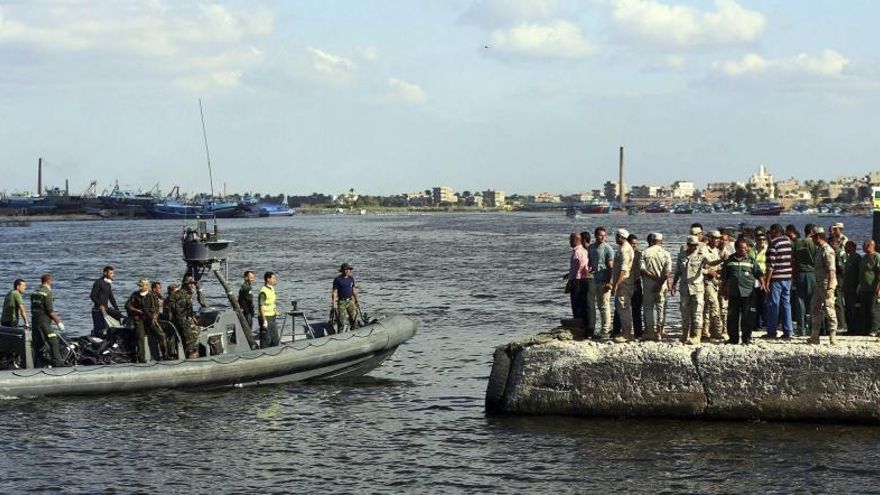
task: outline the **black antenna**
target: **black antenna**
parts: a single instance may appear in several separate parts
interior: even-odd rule
[[[212,217],[216,229],[216,214],[214,206],[214,194],[212,172],[211,162],[209,150],[203,111],[201,99],[199,97],[199,103],[201,119],[206,155],[207,163],[209,171],[209,177],[211,192],[211,196],[210,201]]]

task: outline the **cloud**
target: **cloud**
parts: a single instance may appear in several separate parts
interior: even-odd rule
[[[380,59],[380,55],[379,51],[376,47],[370,46],[364,47],[358,47],[357,51],[361,58],[362,59],[367,62],[376,62]]]
[[[656,0],[611,0],[611,17],[618,30],[630,37],[644,42],[667,47],[688,48],[711,46],[734,45],[754,42],[764,30],[767,24],[766,18],[762,13],[746,9],[733,0],[715,0],[715,10],[706,12],[689,6],[666,4]]]
[[[418,85],[404,80],[393,77],[389,77],[386,82],[390,91],[386,100],[415,104],[420,104],[425,102],[427,98],[426,92]]]
[[[315,48],[309,48],[308,51],[311,57],[311,66],[317,74],[325,77],[329,79],[338,81],[350,79],[357,70],[357,66],[351,59],[329,53],[325,51]]]
[[[479,0],[472,3],[469,9],[461,16],[464,22],[475,24],[491,29],[503,26],[508,27],[524,21],[533,21],[547,19],[554,17],[558,9],[557,0]]]
[[[540,58],[574,59],[581,58],[594,54],[597,50],[594,45],[585,39],[579,27],[569,21],[558,20],[547,24],[530,24],[524,23],[508,29],[491,31],[489,45],[490,53],[499,54],[505,56],[520,56]]]
[[[175,3],[167,4],[157,0],[136,2],[110,3],[96,9],[90,2],[78,0],[40,4],[18,3],[0,7],[0,57],[15,60],[19,71],[43,67],[51,69],[43,72],[63,71],[74,80],[79,72],[85,80],[89,77],[165,81],[176,87],[188,90],[227,89],[241,85],[241,75],[263,60],[263,50],[258,46],[274,33],[275,17],[271,11],[260,7],[239,9],[216,4]],[[83,65],[102,70],[100,74],[84,74]],[[27,52],[27,57],[15,56]],[[35,69],[32,75],[41,74]]]
[[[713,63],[713,69],[727,77],[757,76],[775,73],[781,73],[807,75],[823,77],[842,77],[851,61],[833,49],[825,49],[818,55],[811,55],[803,53],[793,57],[778,59],[768,59],[753,53],[746,54],[740,59]]]

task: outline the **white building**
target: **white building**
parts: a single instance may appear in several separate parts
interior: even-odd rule
[[[432,189],[432,197],[434,205],[439,205],[445,203],[451,203],[453,204],[457,202],[457,198],[455,197],[455,193],[453,189],[447,186],[439,186]]]
[[[757,174],[753,175],[749,178],[748,182],[752,189],[756,192],[762,191],[766,194],[768,199],[775,199],[775,189],[773,177],[772,175],[768,174],[765,166],[761,165]]]
[[[504,207],[506,200],[506,196],[504,191],[492,190],[493,189],[488,189],[482,193],[483,199],[483,204],[487,207]]]
[[[690,198],[694,195],[695,191],[695,184],[691,181],[675,181],[671,187],[671,196],[674,198],[684,199],[685,198]]]

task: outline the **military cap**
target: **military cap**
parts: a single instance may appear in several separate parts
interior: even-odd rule
[[[695,245],[699,244],[699,238],[695,235],[691,235],[687,236],[687,244],[690,245]]]

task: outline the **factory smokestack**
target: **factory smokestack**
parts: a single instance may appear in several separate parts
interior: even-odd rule
[[[619,189],[619,202],[622,206],[625,202],[625,194],[624,171],[624,149],[621,145],[619,152],[619,179],[618,183]]]
[[[42,196],[42,158],[38,158],[38,167],[37,196],[40,197]]]

